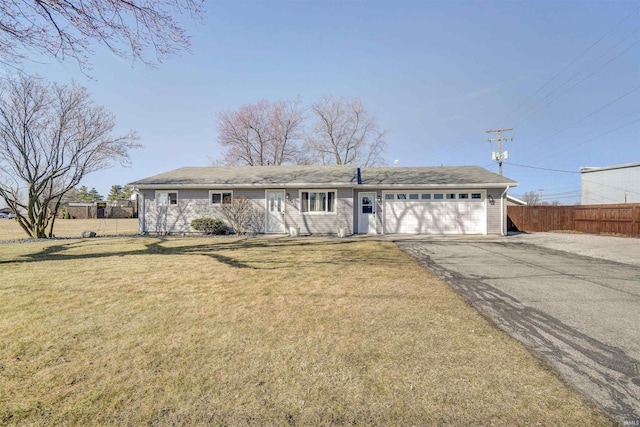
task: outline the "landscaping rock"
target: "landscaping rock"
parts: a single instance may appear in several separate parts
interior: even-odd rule
[[[87,231],[89,230],[85,231],[81,232],[82,238],[91,238],[96,237],[96,233],[92,231]]]

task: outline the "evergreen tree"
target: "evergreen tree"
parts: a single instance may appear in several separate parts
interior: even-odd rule
[[[122,200],[123,198],[123,190],[122,186],[118,185],[112,185],[108,196],[107,197],[107,201],[111,203],[112,203],[117,200]]]
[[[88,202],[91,203],[97,202],[103,200],[103,196],[99,194],[95,188],[93,187],[92,187],[88,194],[88,198],[89,198]]]

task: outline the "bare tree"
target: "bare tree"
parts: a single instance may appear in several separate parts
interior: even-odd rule
[[[236,234],[244,234],[258,231],[260,228],[260,224],[262,219],[259,213],[256,209],[252,200],[245,196],[240,196],[233,199],[231,203],[221,205],[222,214]]]
[[[88,65],[88,57],[93,53],[92,44],[100,44],[118,56],[151,64],[162,61],[164,57],[189,48],[189,38],[174,17],[180,13],[189,13],[193,19],[202,15],[203,0],[1,0],[0,5],[0,60],[9,64],[18,64],[31,55],[43,55],[61,60],[70,57],[76,59],[84,70]],[[149,50],[153,52],[156,60],[149,60],[146,54]]]
[[[224,111],[218,114],[217,127],[219,144],[225,147],[224,164],[255,166],[262,165],[280,165],[290,163],[299,163],[300,151],[298,142],[302,139],[302,126],[304,118],[304,110],[301,106],[300,99],[292,101],[269,102],[263,99],[255,104],[248,104],[241,107],[236,111]]]
[[[307,138],[306,144],[316,163],[325,164],[353,164],[361,166],[379,166],[385,164],[383,156],[386,147],[385,136],[386,132],[379,129],[375,118],[365,109],[360,100],[326,96],[318,102],[311,105],[310,111],[313,117],[313,125],[311,134]]]
[[[521,199],[528,204],[526,205],[532,206],[541,204],[541,200],[540,195],[538,192],[532,191],[527,191],[529,192],[525,192]]]
[[[62,197],[77,185],[89,173],[110,167],[116,162],[127,163],[129,159],[128,150],[141,146],[134,141],[138,138],[132,130],[125,136],[113,137],[111,133],[115,125],[115,117],[102,107],[94,105],[86,89],[74,83],[70,86],[50,84],[38,78],[22,76],[15,80],[9,80],[1,87],[0,98],[0,195],[14,212],[20,225],[28,235],[38,238],[52,237],[55,218]]]

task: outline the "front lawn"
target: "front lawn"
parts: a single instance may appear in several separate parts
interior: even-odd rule
[[[134,238],[45,241],[0,245],[0,425],[401,425],[609,425],[609,420],[582,399],[515,341],[491,326],[446,285],[433,277],[391,243],[337,239],[223,238]]]

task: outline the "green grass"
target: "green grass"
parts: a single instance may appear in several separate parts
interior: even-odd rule
[[[428,274],[390,242],[270,238],[238,239],[225,237],[172,239],[133,238],[45,241],[0,246],[0,425],[373,425],[609,425],[610,421],[571,390],[516,342],[491,326],[443,283]]]

